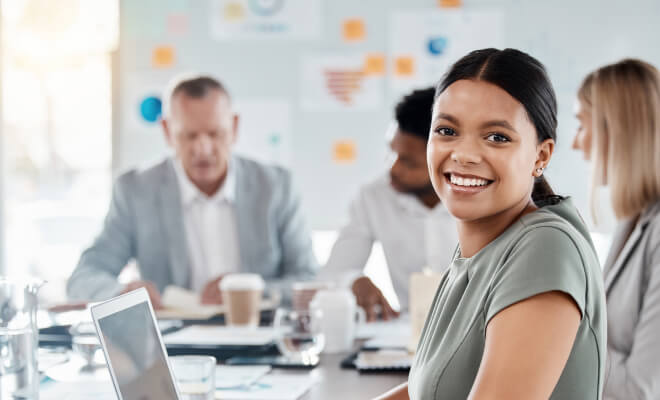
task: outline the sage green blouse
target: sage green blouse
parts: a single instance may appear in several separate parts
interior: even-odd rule
[[[551,397],[555,399],[571,400],[601,399],[606,351],[606,312],[601,270],[586,227],[568,197],[555,205],[546,206],[524,216],[471,258],[460,258],[457,252],[447,273],[441,282],[425,324],[409,377],[409,394],[411,399],[466,399],[478,372],[485,344],[486,328],[491,318],[504,308],[538,294],[551,291],[565,292],[573,298],[583,315],[570,356]]]

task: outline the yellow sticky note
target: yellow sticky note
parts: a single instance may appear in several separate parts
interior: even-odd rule
[[[385,75],[385,56],[379,53],[375,53],[367,55],[365,62],[364,69],[364,74],[369,76],[380,75]]]
[[[395,58],[394,62],[395,66],[394,67],[395,75],[400,76],[410,76],[414,75],[415,69],[414,61],[413,57],[407,56],[401,56]]]
[[[333,160],[338,163],[347,163],[354,162],[356,158],[356,145],[354,141],[350,140],[343,140],[335,142],[333,149]]]
[[[243,5],[239,2],[230,2],[225,5],[223,12],[224,20],[228,21],[242,20],[245,16],[245,11]]]
[[[343,39],[350,42],[357,41],[363,41],[366,37],[366,30],[364,21],[361,19],[356,18],[345,20],[343,24]]]
[[[463,1],[459,0],[437,0],[438,6],[444,8],[454,8],[461,7]]]
[[[175,60],[175,49],[171,46],[158,46],[153,50],[152,57],[152,65],[157,68],[163,68],[170,67],[174,64]]]

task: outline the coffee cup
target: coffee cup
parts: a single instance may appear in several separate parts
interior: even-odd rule
[[[219,284],[225,309],[225,319],[227,324],[233,326],[258,326],[260,318],[260,307],[265,284],[260,275],[256,274],[231,274],[224,277]]]

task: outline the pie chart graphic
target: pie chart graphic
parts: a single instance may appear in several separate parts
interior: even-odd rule
[[[162,109],[162,103],[159,97],[153,96],[148,96],[141,101],[140,106],[140,115],[146,122],[153,123],[157,122],[161,115]]]
[[[285,0],[249,0],[248,4],[251,11],[255,14],[261,16],[271,16],[276,14],[283,8]]]
[[[445,51],[447,46],[447,38],[443,37],[435,37],[429,39],[427,44],[427,48],[430,54],[434,56],[439,56],[446,52]]]

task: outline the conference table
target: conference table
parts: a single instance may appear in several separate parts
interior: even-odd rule
[[[269,374],[274,375],[284,375],[304,377],[309,377],[314,382],[310,389],[298,399],[305,400],[344,399],[371,399],[406,381],[408,373],[402,372],[378,372],[366,373],[351,369],[342,368],[340,364],[351,352],[336,354],[321,354],[319,365],[310,370],[299,369],[273,368]],[[355,345],[357,351],[365,340],[356,340]],[[376,329],[382,331],[383,326]],[[51,397],[43,396],[49,399]]]
[[[351,369],[341,369],[339,365],[341,361],[347,354],[322,355],[320,365],[310,371],[301,371],[281,369],[274,369],[270,374],[309,374],[317,381],[300,400],[353,399],[371,399],[402,383],[407,380],[407,374],[399,372],[395,373],[386,373],[382,372],[372,373],[361,373]]]

